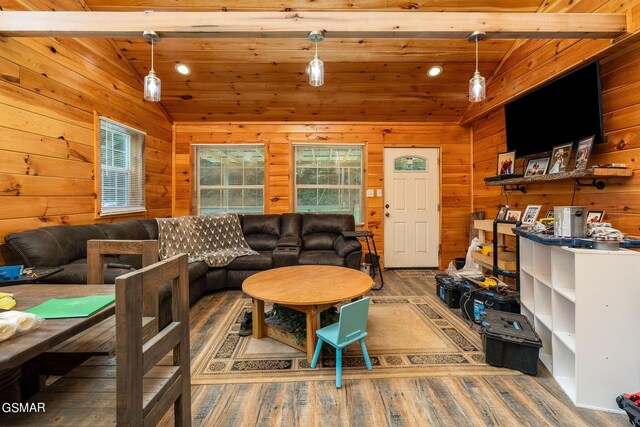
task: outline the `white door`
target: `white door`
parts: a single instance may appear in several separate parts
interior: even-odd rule
[[[439,149],[435,148],[384,148],[384,263],[386,267],[438,267],[440,238],[439,231],[440,176],[438,163]]]

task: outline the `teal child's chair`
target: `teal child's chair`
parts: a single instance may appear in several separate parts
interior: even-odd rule
[[[366,298],[341,306],[339,322],[320,329],[316,333],[319,338],[311,364],[311,368],[315,368],[317,364],[323,342],[328,343],[336,349],[336,387],[341,388],[342,368],[342,356],[346,351],[346,347],[356,341],[359,341],[367,369],[371,371],[372,367],[364,340],[367,335],[366,328],[370,298]]]

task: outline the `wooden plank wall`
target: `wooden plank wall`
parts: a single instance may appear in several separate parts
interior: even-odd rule
[[[542,213],[556,205],[574,205],[585,206],[593,210],[605,210],[605,219],[624,232],[636,236],[640,235],[640,85],[638,79],[640,72],[640,41],[624,50],[603,58],[601,62],[602,101],[605,133],[608,139],[606,143],[595,145],[590,160],[590,164],[621,162],[634,169],[634,176],[629,179],[608,180],[604,191],[589,187],[578,187],[574,193],[574,182],[561,182],[531,185],[527,186],[527,194],[515,193],[508,194],[508,203],[522,211],[528,204],[543,204]],[[507,203],[507,197],[500,195],[500,187],[485,187],[483,177],[496,175],[496,153],[506,150],[505,122],[503,108],[496,111],[474,123],[472,129],[474,167],[473,184],[473,200],[475,210],[484,210],[490,218],[495,215],[498,203]],[[537,60],[539,53],[534,52],[521,60],[531,63]],[[562,63],[564,57],[560,55],[556,61]]]
[[[0,38],[0,241],[10,232],[61,224],[79,224],[147,217],[171,216],[171,123],[159,105],[143,101],[142,83],[110,41],[94,39],[24,39]],[[94,177],[94,111],[147,133],[145,152],[147,213],[133,216],[96,217],[94,207],[95,194]]]
[[[284,213],[293,211],[293,161],[292,142],[310,142],[322,144],[363,143],[365,147],[366,188],[383,188],[383,147],[439,147],[441,151],[442,195],[442,249],[441,266],[445,266],[454,257],[463,256],[468,244],[468,230],[471,201],[470,192],[470,151],[469,128],[448,124],[357,123],[352,124],[330,123],[251,123],[175,123],[175,149],[174,170],[175,174],[173,216],[191,214],[192,176],[192,144],[264,143],[268,159],[266,166],[265,213]],[[374,233],[379,253],[384,251],[383,238],[383,198],[366,198],[365,215],[365,227]]]

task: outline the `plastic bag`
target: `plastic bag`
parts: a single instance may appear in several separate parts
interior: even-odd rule
[[[480,249],[480,241],[477,237],[472,240],[467,252],[466,256],[465,265],[462,270],[457,270],[454,263],[450,262],[445,273],[457,279],[464,277],[479,277],[484,276],[478,265],[473,259],[472,252]]]
[[[41,326],[44,321],[44,319],[36,315],[19,311],[12,310],[0,313],[0,342],[29,332]]]

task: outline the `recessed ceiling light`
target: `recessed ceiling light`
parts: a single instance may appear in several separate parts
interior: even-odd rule
[[[430,77],[436,77],[440,75],[442,73],[443,69],[441,66],[433,66],[428,70],[427,75]]]
[[[177,63],[179,64],[176,64],[175,69],[179,74],[184,75],[190,75],[191,73],[191,69],[186,65],[181,63]]]

